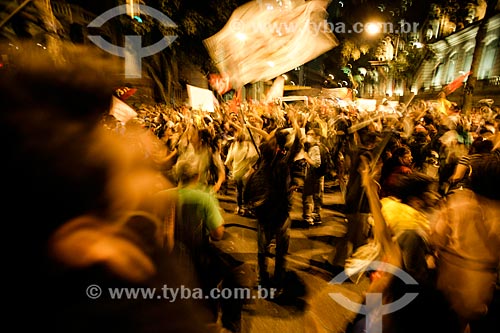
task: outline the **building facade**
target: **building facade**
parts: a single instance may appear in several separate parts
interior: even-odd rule
[[[417,71],[414,81],[411,86],[410,91],[418,96],[432,98],[447,85],[461,75],[470,72],[474,50],[476,46],[476,37],[481,21],[477,21],[465,28],[427,45],[430,55],[426,57]],[[493,99],[498,106],[500,102],[500,14],[496,14],[487,21],[487,35],[482,41],[483,50],[478,72],[474,73],[478,79],[474,93],[473,104],[482,99],[487,98]],[[447,98],[461,105],[463,101],[464,85],[449,95]]]

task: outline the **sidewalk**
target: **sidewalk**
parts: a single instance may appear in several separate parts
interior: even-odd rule
[[[358,304],[362,299],[362,294],[368,285],[368,280],[363,280],[358,284],[348,282],[338,285],[329,283],[334,276],[325,268],[325,263],[335,250],[336,239],[345,233],[345,219],[341,211],[343,200],[338,188],[327,183],[325,187],[324,205],[322,213],[323,224],[309,228],[301,222],[301,193],[295,192],[293,207],[291,214],[292,222],[290,245],[287,260],[287,267],[289,271],[287,282],[289,293],[283,297],[273,300],[254,298],[244,308],[242,322],[242,333],[273,332],[325,332],[342,333],[356,314],[344,308],[332,299],[328,293],[340,293]],[[226,224],[226,235],[219,245],[225,252],[230,253],[232,257],[245,263],[249,266],[248,278],[257,282],[257,247],[256,220],[235,214],[236,200],[234,189],[231,185],[226,194],[219,194],[218,196]],[[272,269],[272,259],[269,267]]]

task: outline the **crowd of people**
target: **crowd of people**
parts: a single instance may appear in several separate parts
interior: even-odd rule
[[[290,242],[292,193],[301,191],[304,224],[313,228],[320,223],[325,180],[338,181],[344,194],[347,232],[332,255],[332,273],[348,268],[353,258],[369,245],[375,251],[370,258],[384,259],[409,273],[422,287],[442,295],[442,310],[446,332],[482,332],[482,324],[491,317],[490,307],[499,284],[500,242],[499,182],[500,178],[500,111],[492,105],[479,106],[470,114],[465,114],[452,102],[444,110],[437,102],[420,100],[399,106],[398,113],[363,112],[353,103],[338,104],[335,100],[314,98],[306,105],[261,104],[257,103],[223,104],[212,114],[185,106],[145,105],[137,108],[137,116],[124,122],[110,115],[110,99],[117,84],[108,73],[117,65],[99,56],[75,57],[79,50],[65,50],[74,64],[58,63],[36,51],[0,77],[0,98],[3,108],[1,126],[7,147],[3,168],[7,197],[3,203],[15,220],[7,223],[9,237],[16,236],[15,257],[8,259],[10,285],[18,287],[14,296],[24,300],[15,311],[35,313],[33,320],[15,323],[19,328],[42,327],[58,332],[119,331],[130,332],[204,332],[220,318],[221,325],[232,333],[241,331],[242,300],[226,299],[219,304],[189,300],[173,304],[167,300],[113,300],[109,294],[92,300],[81,293],[90,283],[106,287],[158,287],[162,285],[199,287],[205,291],[222,286],[234,288],[248,285],[240,275],[243,263],[227,260],[214,243],[224,237],[224,222],[217,196],[233,183],[236,187],[237,214],[257,219],[258,285],[276,288],[278,294],[285,292],[286,258]],[[394,301],[401,292],[401,286],[386,276],[375,278],[370,289],[387,291]],[[401,318],[393,316],[384,325],[393,332],[418,332],[402,313]],[[336,168],[325,174],[320,171],[322,160],[321,144],[325,146]],[[273,239],[276,245],[274,272],[269,272],[269,244]]]

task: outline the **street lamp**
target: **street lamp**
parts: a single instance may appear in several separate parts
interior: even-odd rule
[[[376,35],[380,33],[381,31],[381,24],[376,22],[369,22],[365,24],[364,29],[369,35]]]

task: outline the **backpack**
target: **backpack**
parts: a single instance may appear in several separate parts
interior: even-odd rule
[[[264,204],[264,203],[268,196],[270,190],[270,186],[267,171],[264,166],[264,164],[260,159],[252,169],[246,180],[243,193],[243,198],[244,202],[248,209],[254,209]]]
[[[321,165],[316,169],[315,170],[317,175],[322,176],[328,175],[332,173],[335,169],[333,160],[330,151],[326,145],[322,143],[318,143],[319,149],[320,147]]]

